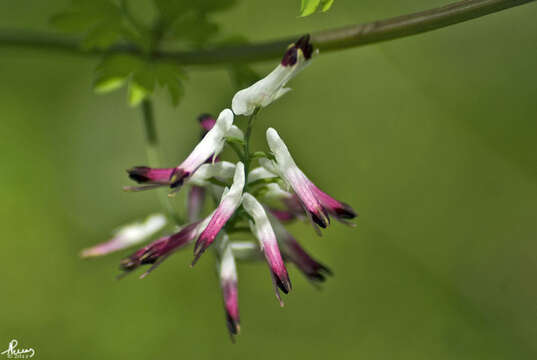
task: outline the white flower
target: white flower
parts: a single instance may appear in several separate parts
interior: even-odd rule
[[[171,180],[171,187],[176,187],[182,185],[185,180],[189,177],[202,165],[209,159],[212,157],[214,159],[222,150],[225,144],[225,138],[230,130],[231,130],[234,117],[233,112],[229,109],[224,109],[219,115],[214,126],[203,138],[184,161],[176,168]]]
[[[302,37],[288,48],[280,64],[269,74],[249,87],[241,90],[235,94],[232,100],[232,110],[237,115],[251,115],[257,107],[265,107],[291,90],[284,86],[307,65],[313,54],[313,48],[309,41],[309,34]]]
[[[292,188],[314,222],[321,227],[325,228],[329,223],[329,214],[342,221],[356,217],[356,214],[350,206],[334,199],[315,186],[297,166],[288,149],[276,130],[269,128],[266,134],[269,147],[275,157],[275,161],[260,159],[260,164],[268,169],[268,171],[276,173]]]
[[[161,214],[153,214],[144,221],[134,223],[124,226],[117,230],[112,239],[108,241],[82,251],[81,256],[84,257],[91,257],[105,255],[109,253],[123,249],[139,243],[147,239],[158,232],[166,225],[167,221],[166,217]]]
[[[219,204],[217,208],[214,212],[207,226],[200,235],[195,245],[194,252],[194,259],[193,264],[198,260],[201,255],[214,241],[217,235],[234,213],[241,203],[242,196],[245,180],[244,166],[242,162],[238,162],[235,167],[235,171],[231,188],[227,188],[225,189]]]
[[[279,250],[277,239],[263,206],[257,201],[255,197],[248,193],[244,193],[242,199],[242,205],[244,209],[254,220],[249,222],[252,231],[260,243],[260,247],[264,254],[270,269],[275,289],[276,296],[283,306],[278,290],[281,289],[284,293],[288,293],[291,289],[291,285],[286,268]]]

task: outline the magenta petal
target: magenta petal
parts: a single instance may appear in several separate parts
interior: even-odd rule
[[[226,314],[227,325],[229,330],[232,335],[237,335],[240,330],[240,322],[238,302],[238,290],[236,281],[230,280],[223,280],[221,283]]]
[[[325,282],[325,275],[332,275],[331,270],[311,257],[290,234],[289,234],[284,241],[285,245],[283,252],[286,259],[294,263],[310,280],[314,281]]]
[[[226,203],[222,202],[216,210],[209,222],[207,226],[200,235],[195,245],[194,250],[194,258],[192,264],[193,266],[203,253],[214,241],[217,235],[227,222],[234,212],[234,209],[229,209]]]
[[[290,291],[292,287],[291,284],[286,267],[285,266],[282,258],[276,241],[270,242],[263,242],[264,246],[263,250],[265,255],[266,260],[270,268],[274,283],[280,290],[286,294]],[[281,303],[281,300],[276,288],[276,294]]]
[[[142,166],[138,166],[127,170],[129,177],[133,180],[139,183],[158,184],[166,185],[169,184],[171,175],[175,172],[175,168],[153,168]]]
[[[357,215],[353,209],[349,205],[336,200],[325,193],[318,188],[314,184],[312,187],[313,191],[323,206],[330,214],[339,219],[354,219]]]
[[[129,272],[137,268],[141,265],[148,264],[153,264],[164,259],[173,252],[185,246],[194,240],[197,228],[200,222],[196,222],[186,226],[178,232],[172,235],[163,237],[156,240],[144,247],[138,250],[134,253],[121,261],[120,268],[125,271]]]
[[[200,125],[205,132],[207,132],[211,130],[215,124],[216,120],[212,115],[208,114],[201,114],[198,118]]]

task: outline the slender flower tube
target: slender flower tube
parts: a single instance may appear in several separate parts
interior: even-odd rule
[[[127,225],[119,229],[111,240],[83,250],[80,255],[85,258],[105,255],[131,246],[139,243],[147,239],[158,232],[163,229],[167,222],[167,220],[165,216],[161,214],[155,214],[150,216],[144,221]]]
[[[190,187],[188,194],[187,201],[187,208],[188,218],[190,222],[199,220],[203,207],[205,200],[206,195],[206,191],[204,187],[194,185]]]
[[[276,235],[282,251],[283,257],[285,260],[294,263],[299,269],[310,281],[317,282],[325,282],[325,275],[333,275],[330,269],[313,258],[304,250],[298,242],[275,217],[271,216],[270,220]]]
[[[245,179],[244,166],[242,162],[238,162],[235,167],[235,171],[231,188],[225,190],[219,205],[213,214],[207,226],[203,231],[196,242],[194,249],[194,259],[191,265],[194,265],[202,254],[214,241],[217,235],[234,213],[241,203],[242,194],[245,183]]]
[[[305,35],[289,46],[280,63],[273,71],[264,78],[258,81],[249,87],[241,90],[235,94],[232,100],[232,106],[233,112],[237,115],[251,115],[257,107],[265,107],[289,91],[291,89],[284,86],[303,69],[309,62],[313,54],[313,47],[309,41],[311,36]]]
[[[260,163],[270,171],[277,171],[279,175],[283,178],[294,191],[313,221],[322,228],[326,228],[329,223],[329,214],[338,219],[343,220],[355,218],[356,214],[350,206],[334,199],[316,187],[297,166],[289,152],[288,148],[278,134],[272,127],[267,130],[267,140],[269,147],[274,155],[276,160],[275,162],[267,159],[260,159]]]
[[[220,283],[223,295],[224,305],[226,315],[227,325],[231,336],[239,334],[240,329],[240,324],[238,301],[238,289],[237,285],[238,277],[234,256],[232,252],[231,244],[227,243],[225,248],[222,253],[219,267]]]
[[[278,289],[287,294],[291,289],[291,283],[279,249],[277,239],[263,206],[249,193],[244,193],[242,203],[244,209],[254,220],[249,222],[252,231],[259,241],[260,245],[262,249],[270,269],[276,296],[282,307],[283,305]]]
[[[189,177],[202,165],[211,157],[214,159],[222,150],[225,143],[225,137],[228,131],[231,129],[233,121],[233,111],[226,109],[221,112],[212,128],[207,133],[194,149],[188,157],[175,169],[174,173],[171,177],[171,182],[170,186],[173,188],[182,185],[185,179]]]
[[[137,191],[161,186],[168,186],[175,188],[180,186],[202,165],[210,159],[214,162],[217,156],[223,148],[228,131],[232,131],[233,113],[230,109],[225,109],[220,114],[214,125],[202,139],[190,154],[180,165],[175,168],[166,168],[154,169],[147,167],[135,167],[127,170],[130,178],[135,181],[144,185],[140,187],[129,187],[125,190]]]
[[[176,233],[169,236],[165,236],[154,241],[148,245],[140,249],[128,257],[122,260],[119,267],[126,272],[130,272],[142,265],[148,264],[152,264],[154,265],[139,278],[145,277],[169,256],[174,252],[184,247],[194,241],[199,234],[205,227],[211,218],[207,217],[206,219],[189,224]]]

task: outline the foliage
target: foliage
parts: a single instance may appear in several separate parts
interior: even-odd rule
[[[335,0],[301,0],[301,4],[300,15],[302,17],[308,16],[313,14],[316,12],[325,12],[329,10],[333,4]]]
[[[93,88],[96,93],[104,94],[126,86],[128,90],[128,103],[132,106],[138,106],[143,99],[152,95],[157,85],[166,88],[170,96],[171,102],[174,106],[178,105],[184,93],[184,82],[186,78],[186,70],[179,64],[153,60],[155,53],[164,48],[170,48],[182,50],[199,49],[216,44],[220,35],[220,26],[211,18],[214,13],[228,10],[237,4],[235,0],[202,0],[193,2],[185,0],[153,0],[152,5],[154,11],[148,17],[145,13],[142,21],[131,12],[127,0],[116,2],[112,0],[72,0],[71,6],[66,10],[53,16],[50,20],[51,25],[60,31],[75,34],[81,38],[80,46],[86,50],[106,50],[113,47],[120,47],[132,50],[130,54],[113,55],[103,56],[96,69]],[[228,68],[234,86],[238,88],[250,83],[259,77],[248,65],[233,65]],[[246,40],[238,37],[228,37],[227,43]]]

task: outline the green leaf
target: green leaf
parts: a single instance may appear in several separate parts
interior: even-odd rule
[[[128,96],[128,102],[131,107],[135,107],[139,105],[149,94],[145,88],[134,81],[131,81],[129,85]]]
[[[301,0],[301,7],[299,16],[304,17],[311,15],[317,11],[324,12],[328,11],[334,3],[334,0]]]
[[[82,0],[73,0],[71,5],[68,10],[52,16],[50,20],[51,25],[60,31],[79,34],[83,36],[82,47],[86,49],[98,48],[99,49],[105,49],[122,39],[130,32],[125,25],[126,21],[120,8],[110,0],[94,0],[90,1]]]
[[[166,87],[170,95],[171,101],[174,106],[177,106],[184,94],[184,89],[181,81],[185,78],[185,74],[183,70],[178,66],[174,64],[164,63],[160,63],[156,65],[156,77],[158,84],[162,87]]]
[[[129,76],[144,69],[144,62],[135,56],[127,55],[114,55],[104,58],[97,67],[95,73],[95,78],[93,88],[96,93],[106,93],[117,89],[124,85],[127,81]]]

